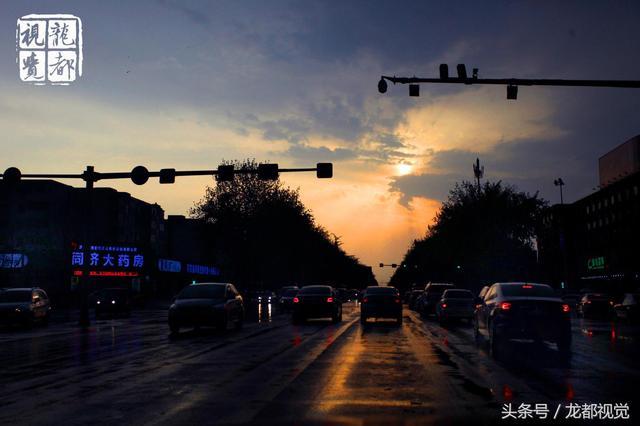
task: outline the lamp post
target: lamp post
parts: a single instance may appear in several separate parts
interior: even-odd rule
[[[484,166],[480,166],[479,157],[478,159],[477,157],[476,162],[473,166],[474,175],[476,179],[478,189],[480,189],[480,179],[483,177],[484,173]]]
[[[559,186],[560,190],[560,203],[562,206],[563,202],[563,187],[565,184],[562,179],[563,178],[559,178],[554,180],[554,184],[555,186]]]

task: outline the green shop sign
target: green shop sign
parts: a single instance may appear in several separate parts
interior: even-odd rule
[[[587,262],[587,266],[588,270],[601,270],[605,269],[605,258],[602,256],[599,257],[589,258]]]

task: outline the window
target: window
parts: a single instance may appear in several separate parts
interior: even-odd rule
[[[496,286],[494,286],[490,288],[486,296],[485,295],[485,300],[488,301],[494,299],[496,295]]]

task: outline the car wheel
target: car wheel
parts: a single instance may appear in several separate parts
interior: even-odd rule
[[[562,337],[558,340],[557,345],[559,354],[562,361],[567,362],[571,359],[572,352],[571,349],[571,336],[570,335]]]
[[[235,324],[235,328],[237,329],[241,329],[243,327],[244,321],[244,314],[242,313],[240,313],[238,318]]]
[[[228,322],[228,317],[225,315],[220,321],[218,324],[218,328],[222,331],[226,331],[227,330]]]
[[[499,334],[496,330],[494,324],[490,324],[489,341],[489,349],[491,357],[497,360],[501,359],[504,348],[505,341]]]

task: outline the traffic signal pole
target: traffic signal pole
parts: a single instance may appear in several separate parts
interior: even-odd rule
[[[155,171],[150,171],[143,166],[135,166],[131,172],[96,172],[94,166],[87,166],[82,174],[56,174],[46,173],[24,174],[16,167],[8,167],[1,176],[3,181],[9,184],[17,184],[23,179],[82,179],[85,183],[85,191],[83,203],[84,216],[90,219],[93,215],[93,202],[94,184],[100,180],[117,179],[131,179],[136,185],[144,185],[150,177],[159,177],[160,184],[167,184],[174,183],[177,176],[216,176],[219,182],[231,181],[236,174],[254,174],[264,180],[277,180],[280,173],[301,172],[316,172],[317,178],[326,179],[333,177],[333,163],[317,163],[315,168],[279,168],[278,164],[263,163],[258,165],[258,169],[235,169],[233,165],[220,165],[217,169],[178,171],[172,168]],[[79,326],[86,329],[90,326],[89,303],[89,274],[87,262],[83,262],[81,270],[83,274],[79,277],[80,309]],[[84,259],[88,259],[88,252],[89,242],[93,236],[89,224],[90,220],[84,220],[82,250]]]

